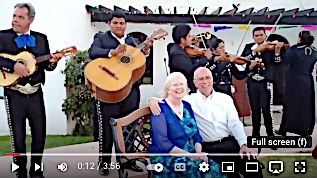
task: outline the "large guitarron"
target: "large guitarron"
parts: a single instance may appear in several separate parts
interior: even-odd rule
[[[114,103],[119,102],[126,98],[129,94],[131,90],[133,83],[137,82],[143,75],[145,71],[146,56],[140,51],[145,47],[145,43],[140,43],[136,48],[126,44],[126,52],[120,55],[109,58],[99,58],[92,61],[87,64],[84,70],[84,74],[86,79],[86,83],[92,95],[97,99],[103,102],[110,103]],[[168,34],[166,31],[160,28],[152,34],[149,38],[155,40],[161,39]]]
[[[36,65],[39,63],[50,60],[52,57],[50,54],[46,55],[40,56],[36,58],[30,53],[26,51],[25,51],[16,55],[12,55],[3,53],[0,54],[0,56],[11,60],[16,61],[25,65],[29,71],[30,75],[34,73],[36,70]],[[9,73],[5,71],[0,71],[0,86],[8,86],[12,85],[18,81],[20,77],[20,76],[15,73]],[[55,53],[60,53],[64,56],[70,55],[76,53],[77,51],[76,46],[72,46]]]

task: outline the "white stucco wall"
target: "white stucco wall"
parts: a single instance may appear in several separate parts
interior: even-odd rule
[[[131,5],[143,11],[143,6],[147,6],[153,9],[163,6],[165,12],[177,5],[179,12],[186,12],[189,6],[186,0],[160,0],[156,1],[138,0],[111,0],[69,0],[61,2],[46,0],[27,0],[35,6],[36,12],[35,20],[32,26],[32,30],[38,31],[47,34],[50,43],[50,47],[52,52],[56,51],[68,46],[76,45],[79,50],[83,50],[88,49],[92,41],[94,34],[99,31],[106,31],[108,27],[104,24],[98,23],[91,27],[90,16],[86,14],[85,5],[88,4],[94,6],[101,5],[111,8],[115,5],[126,9]],[[64,78],[60,71],[64,69],[65,63],[62,59],[58,65],[57,69],[53,72],[47,72],[47,81],[44,87],[47,118],[47,134],[67,134],[67,122],[65,114],[61,110],[61,106],[65,97]],[[148,97],[153,96],[157,96],[162,84],[166,77],[165,66],[163,59],[167,57],[166,50],[166,45],[172,41],[171,35],[172,26],[166,25],[132,24],[128,24],[127,32],[138,31],[142,32],[146,34],[150,34],[156,29],[160,27],[166,30],[170,33],[166,38],[166,40],[156,41],[154,45],[154,85],[141,86],[141,105],[144,105]],[[224,8],[223,12],[232,9],[232,2],[241,4],[240,10],[246,9],[250,7],[254,7],[258,10],[264,7],[264,3],[260,1],[232,0],[200,0],[202,1],[188,0],[198,13],[204,6],[209,6],[208,13],[214,10],[221,6]],[[238,47],[244,32],[243,30],[235,29],[219,31],[215,33],[213,29],[201,28],[200,31],[196,28],[191,31],[195,34],[207,31],[214,33],[217,37],[222,38],[227,44],[226,48],[228,52],[235,53]],[[4,29],[11,28],[11,20],[14,4],[24,1],[13,0],[7,1],[2,0],[0,3],[0,29]],[[265,5],[271,9],[284,8],[289,9],[297,7],[302,8],[298,0],[287,0],[287,5],[284,1],[266,0]],[[3,100],[0,100],[0,135],[7,135],[9,134]],[[293,45],[296,41],[296,36],[301,29],[299,28],[285,29],[275,32],[284,35]],[[303,4],[304,8],[317,8],[314,4],[312,0],[301,0]],[[251,30],[247,34],[242,46],[246,43],[251,42]],[[317,31],[312,32],[317,37]],[[27,132],[30,133],[28,128]]]

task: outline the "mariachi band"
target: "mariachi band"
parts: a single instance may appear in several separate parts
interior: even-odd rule
[[[253,130],[252,136],[260,136],[261,118],[261,114],[263,114],[267,136],[286,135],[286,132],[290,132],[305,136],[311,135],[314,127],[315,109],[313,81],[311,74],[316,61],[316,48],[311,46],[315,38],[307,31],[299,33],[296,45],[289,47],[288,41],[284,37],[274,34],[267,35],[264,27],[257,27],[252,30],[253,43],[246,44],[241,56],[230,54],[225,51],[225,42],[208,32],[202,33],[192,38],[192,41],[186,44],[186,36],[183,43],[177,44],[182,39],[173,37],[174,43],[168,44],[169,65],[172,72],[178,71],[182,72],[188,77],[190,92],[196,92],[191,82],[193,70],[200,66],[204,66],[211,70],[214,78],[213,82],[214,90],[220,92],[227,94],[233,98],[235,90],[232,80],[233,77],[239,80],[246,78],[247,90],[251,112]],[[281,125],[279,130],[274,130],[273,105],[273,88],[282,84],[284,99],[282,103],[284,112]],[[173,29],[178,29],[177,35],[187,34],[188,28],[185,24]],[[305,88],[305,92],[308,96],[294,88],[298,86],[292,80],[297,79],[302,83],[301,87]],[[285,72],[285,78],[282,80],[283,84],[278,83],[277,79],[282,65]],[[299,98],[312,98],[304,101],[305,106],[301,107],[301,112],[296,108],[296,104],[304,102]],[[185,55],[177,55],[177,59],[172,58],[171,51],[178,49],[177,54],[183,53]],[[304,116],[304,127],[295,117],[300,115]],[[299,61],[295,69],[293,61]],[[304,61],[296,58],[309,58]],[[239,70],[237,66],[244,68],[244,70]],[[293,79],[288,76],[297,75]],[[179,47],[185,45],[184,50]],[[296,74],[306,74],[301,76]]]
[[[198,88],[198,92],[191,90],[188,100],[198,111],[193,110],[197,120],[202,116],[204,120],[208,120],[214,124],[207,127],[218,134],[223,133],[216,128],[223,129],[217,120],[225,119],[216,113],[221,112],[220,107],[216,108],[213,104],[217,103],[217,93],[223,93],[233,97],[232,79],[233,75],[237,80],[247,78],[247,86],[249,101],[251,109],[252,127],[252,136],[261,136],[260,132],[261,124],[261,115],[263,114],[266,131],[267,136],[272,137],[276,134],[286,136],[287,131],[302,136],[311,136],[315,125],[315,120],[314,81],[312,75],[312,71],[317,60],[317,52],[316,48],[312,46],[314,38],[308,31],[303,31],[298,34],[297,40],[297,44],[289,48],[287,40],[275,38],[266,34],[264,27],[257,27],[253,29],[252,34],[254,42],[245,45],[241,56],[233,55],[226,52],[224,41],[213,36],[209,33],[200,34],[193,38],[190,33],[191,29],[188,25],[178,25],[173,28],[172,32],[172,36],[174,43],[170,43],[167,48],[171,73],[176,72],[181,72],[186,76],[189,87],[192,88],[190,82],[193,81],[194,86]],[[285,100],[283,104],[283,111],[282,122],[279,130],[274,130],[274,124],[272,108],[273,104],[273,87],[279,82],[276,80],[277,70],[281,64],[285,66]],[[197,77],[197,71],[203,66],[208,68],[213,76],[213,80],[204,76]],[[208,138],[205,138],[205,143],[209,143],[216,146],[218,150],[229,146],[221,145],[212,140],[208,142]],[[205,134],[212,132],[206,130],[206,122],[202,122],[199,128],[201,132]],[[213,90],[209,96],[205,94],[212,81],[213,83]],[[150,104],[151,111],[156,113],[153,99]],[[235,66],[244,64],[245,70],[241,71]],[[261,177],[261,175],[253,175],[250,177]],[[272,146],[273,151],[277,149],[277,146]],[[195,101],[189,99],[192,95]],[[201,41],[196,41],[199,36]],[[231,120],[226,120],[229,125]],[[194,106],[203,104],[197,108]],[[208,114],[214,116],[208,118]],[[215,98],[212,103],[211,98]]]
[[[191,76],[194,68],[200,66],[204,66],[211,70],[213,77],[213,87],[215,91],[221,92],[233,97],[235,90],[232,79],[234,77],[239,80],[241,80],[247,77],[248,78],[247,82],[250,106],[252,112],[253,136],[260,136],[261,116],[261,108],[264,115],[266,129],[268,136],[274,136],[273,123],[273,119],[269,100],[270,101],[272,89],[267,86],[272,85],[267,78],[268,74],[265,74],[265,68],[272,69],[266,66],[270,63],[271,58],[277,61],[275,58],[281,59],[280,55],[276,56],[268,56],[267,53],[272,53],[272,50],[267,50],[258,56],[252,53],[251,47],[255,46],[255,43],[251,43],[246,45],[241,57],[226,52],[225,47],[225,42],[222,40],[217,38],[208,32],[200,34],[195,37],[190,45],[184,48],[184,51],[188,54],[180,60],[173,59],[169,53],[171,72],[177,71],[184,72],[187,76]],[[265,30],[260,27],[254,29],[255,35],[262,34],[261,39],[257,39],[259,44],[265,40]],[[211,51],[211,57],[204,55],[204,51]],[[182,62],[182,65],[173,65],[175,61]],[[246,68],[241,71],[238,69],[237,65]],[[188,28],[187,26],[181,26],[178,28]],[[189,65],[185,66],[185,59]],[[187,69],[186,74],[182,68],[183,68]],[[275,46],[281,43],[271,44]],[[190,77],[188,77],[188,81],[192,81]],[[190,90],[192,85],[189,83]],[[177,34],[181,34],[183,32],[178,32]],[[187,30],[183,30],[184,34]]]
[[[225,93],[233,98],[234,88],[232,82],[232,77],[239,79],[247,78],[248,95],[252,113],[253,136],[260,136],[261,111],[263,113],[267,135],[272,136],[276,134],[285,135],[289,131],[303,136],[312,135],[315,123],[315,104],[314,81],[311,74],[317,59],[317,49],[312,46],[314,38],[309,31],[303,31],[298,34],[297,44],[290,47],[283,41],[268,39],[271,35],[266,35],[264,28],[258,27],[253,30],[252,35],[254,42],[246,45],[241,56],[226,53],[225,42],[209,33],[194,36],[190,34],[191,28],[187,25],[177,25],[173,30],[172,38],[174,42],[167,45],[170,72],[181,72],[187,79],[191,93],[196,93],[193,81],[193,73],[196,68],[203,66],[211,70],[214,80],[214,90]],[[24,178],[29,176],[44,178],[43,171],[34,169],[35,164],[41,165],[46,136],[46,119],[43,88],[45,81],[45,71],[53,71],[62,57],[73,50],[69,49],[51,54],[48,40],[45,34],[33,31],[29,28],[35,18],[35,10],[31,3],[20,3],[15,5],[12,20],[12,28],[0,31],[0,69],[2,73],[0,80],[4,88],[5,102],[11,136],[12,152],[17,153],[26,153],[25,140],[25,120],[29,118],[32,135],[31,152],[39,155],[31,155],[31,169],[27,171],[27,156],[13,157],[14,163],[18,165],[17,177]],[[108,175],[109,171],[107,167],[111,161],[111,156],[113,140],[109,119],[123,117],[139,108],[141,79],[145,70],[150,70],[148,57],[154,40],[164,37],[167,33],[161,29],[157,31],[142,43],[135,39],[126,35],[126,15],[114,11],[108,23],[110,31],[96,34],[89,50],[89,56],[92,60],[85,68],[85,76],[87,80],[87,84],[95,98],[96,115],[99,126],[98,136],[100,157],[98,162],[103,168],[99,169],[100,175]],[[283,113],[282,122],[279,130],[273,131],[273,125],[272,108],[275,67],[282,63],[286,64],[285,87],[285,101],[283,105]],[[124,72],[134,72],[132,71],[117,72],[135,58],[144,63],[140,71],[133,73],[134,82],[127,80],[132,85],[122,84],[121,79],[129,77]],[[143,170],[132,160],[124,167],[138,172]],[[117,90],[115,94],[105,92],[114,88],[125,88],[124,93]],[[108,61],[120,62],[113,71],[109,66]],[[30,60],[27,67],[16,60],[21,58]],[[98,72],[108,77],[109,80],[96,77]],[[245,71],[240,71],[236,65],[243,65]],[[127,152],[133,153],[135,148],[129,148]],[[129,52],[137,56],[131,55],[120,55]],[[128,133],[133,128],[126,127]],[[96,85],[96,81],[103,84]]]

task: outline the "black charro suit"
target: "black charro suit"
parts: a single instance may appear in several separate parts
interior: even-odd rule
[[[117,103],[105,103],[100,101],[96,101],[96,112],[98,116],[99,130],[99,152],[104,154],[108,154],[112,153],[113,140],[111,128],[109,121],[110,121],[110,118],[120,118],[125,116],[138,109],[140,101],[140,91],[139,87],[141,83],[141,79],[134,83],[131,90],[129,95],[123,100]],[[116,49],[120,44],[119,40],[114,37],[110,31],[101,33],[97,33],[94,37],[93,42],[89,50],[89,57],[93,60],[99,58],[108,58],[110,51]],[[128,36],[125,39],[125,44],[127,44],[135,47],[140,41],[136,39]],[[99,156],[99,162],[111,164],[111,156]],[[146,64],[146,70],[149,70],[149,61],[147,57]],[[132,148],[126,152],[134,152],[133,148]],[[126,133],[125,132],[124,137]]]
[[[215,62],[214,64],[206,66],[211,70],[213,77],[213,87],[215,91],[223,93],[228,95],[233,98],[234,94],[232,90],[233,84],[232,80],[232,76],[234,76],[237,80],[241,80],[247,77],[247,75],[249,71],[248,70],[240,71],[237,67],[233,62]]]
[[[193,75],[195,70],[199,67],[208,66],[206,65],[211,65],[215,62],[211,56],[211,59],[207,59],[206,57],[190,58],[187,54],[185,50],[175,43],[169,43],[167,47],[168,56],[169,58],[169,62],[168,64],[170,69],[170,73],[175,72],[180,72],[186,77],[189,89],[191,90],[190,93],[194,93],[196,92],[196,88],[193,82]]]
[[[283,58],[283,54],[275,55],[275,50],[268,51],[264,51],[260,53],[252,54],[252,48],[256,43],[248,43],[245,47],[241,55],[253,60],[258,59],[263,62],[260,63],[265,67],[260,67],[256,66],[250,71],[249,76],[247,81],[248,93],[251,110],[252,117],[253,133],[254,136],[260,136],[261,118],[261,109],[263,114],[265,127],[266,127],[266,131],[268,136],[274,136],[273,127],[273,120],[272,111],[270,107],[271,92],[273,83],[274,71],[275,65],[281,63]],[[264,77],[262,80],[255,80],[256,75]],[[249,67],[249,65],[246,66]]]
[[[43,92],[41,87],[34,93],[26,95],[15,90],[10,89],[10,87],[4,87],[4,93],[9,126],[10,130],[13,152],[18,153],[26,153],[26,147],[25,141],[26,133],[26,120],[28,118],[31,130],[32,138],[31,152],[40,154],[43,153],[46,135],[46,119],[44,102],[43,97]],[[18,48],[13,39],[18,36],[12,29],[0,31],[0,53],[5,53],[15,55],[23,51],[27,51],[31,53],[36,57],[44,55],[50,54],[50,50],[47,36],[41,33],[33,31],[30,31],[30,35],[36,38],[36,47],[26,47]],[[38,68],[35,73],[27,77],[23,77],[18,83],[20,85],[25,85],[28,83],[33,86],[40,84],[44,85],[45,81],[45,71],[52,71],[57,67],[56,63],[51,63],[47,61],[38,64]],[[13,73],[15,62],[9,59],[1,58],[0,56],[0,69],[6,72]],[[19,165],[18,175],[26,174],[27,159],[25,156],[13,157],[15,163]],[[34,172],[35,163],[39,165],[41,164],[42,156],[31,156],[31,162],[30,175],[42,175],[41,171]]]

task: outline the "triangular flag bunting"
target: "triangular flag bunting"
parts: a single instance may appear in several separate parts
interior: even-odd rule
[[[215,33],[216,32],[220,30],[230,29],[234,27],[222,26],[215,26],[214,29]]]

